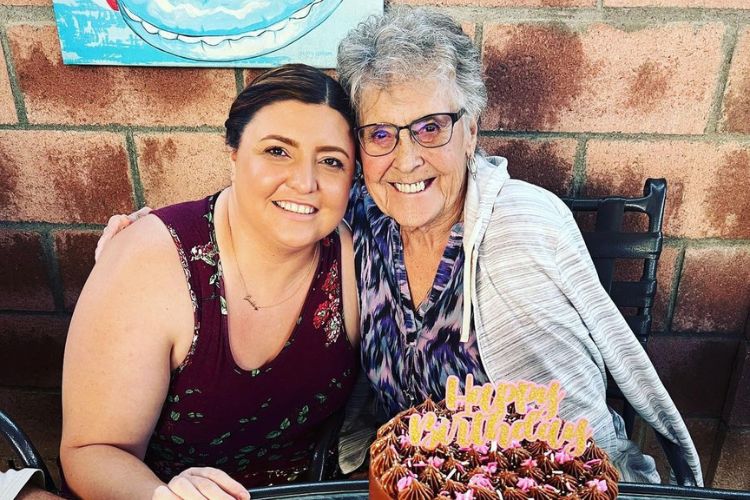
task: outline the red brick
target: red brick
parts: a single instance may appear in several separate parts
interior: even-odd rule
[[[718,332],[739,333],[743,330],[750,306],[750,248],[715,247],[703,248],[695,248],[689,247],[686,252],[676,303],[672,328],[676,331],[701,332]]]
[[[565,139],[545,141],[519,140],[511,140],[498,138],[480,137],[480,145],[488,154],[502,156],[508,158],[508,169],[511,177],[521,179],[543,187],[559,195],[567,195],[571,187],[577,142],[571,139]]]
[[[724,409],[723,419],[729,426],[739,426],[750,427],[750,341],[745,341],[739,347],[734,365],[734,371],[729,390],[727,403]]]
[[[740,37],[733,57],[724,98],[724,107],[722,121],[720,125],[721,130],[729,132],[750,133],[750,28],[745,28]],[[750,2],[742,0],[748,8],[750,8]]]
[[[63,287],[65,308],[69,311],[73,309],[85,282],[94,264],[94,253],[100,233],[88,231],[62,231],[55,234],[55,243],[57,251],[59,266]]]
[[[117,134],[104,132],[43,131],[10,131],[0,131],[0,219],[18,221],[105,223],[112,213],[130,213],[133,208],[128,160],[123,137]]]
[[[750,147],[742,143],[691,142],[682,140],[633,142],[627,141],[603,141],[593,140],[588,143],[585,193],[591,195],[618,194],[633,196],[642,193],[643,182],[649,177],[665,177],[668,184],[665,229],[666,235],[696,238],[716,237],[745,239],[750,238],[750,197],[746,195],[750,190]]]
[[[0,343],[3,347],[0,351],[0,379],[3,386],[14,386],[48,388],[59,388],[61,384],[63,354],[69,319],[56,317],[1,314],[0,319]]]
[[[0,288],[0,309],[10,309],[40,311],[54,310],[54,302],[40,235],[35,233],[19,232],[8,230],[0,230]]]
[[[268,70],[262,69],[245,69],[243,74],[244,78],[244,83],[247,87],[253,80]]]
[[[680,251],[678,247],[664,246],[659,261],[657,269],[657,291],[652,312],[653,321],[651,330],[655,332],[662,331],[666,328],[668,306],[674,284],[676,261]]]
[[[233,70],[215,69],[159,68],[96,66],[69,66],[62,63],[58,39],[54,26],[13,25],[9,27],[8,35],[21,88],[24,94],[28,119],[33,123],[94,124],[117,123],[139,125],[223,125],[227,109],[237,93]]]
[[[724,438],[715,476],[712,487],[736,490],[750,490],[750,429],[736,429],[729,429],[729,430]]]
[[[456,6],[479,7],[588,7],[596,6],[596,0],[393,0],[390,4],[424,5],[449,7]]]
[[[29,437],[32,443],[43,457],[50,469],[54,467],[54,459],[58,456],[62,425],[61,398],[58,392],[40,392],[18,389],[0,388],[0,406]],[[0,439],[0,455],[8,456],[8,448],[4,440]]]
[[[16,110],[6,66],[5,57],[1,48],[0,51],[0,123],[5,124],[16,123],[17,119]]]
[[[737,9],[750,8],[746,0],[604,0],[604,7],[667,7],[690,8],[712,8]]]
[[[157,207],[207,196],[229,185],[231,165],[229,158],[229,150],[220,134],[172,133],[164,134],[141,135],[136,137],[140,175],[144,188],[146,201],[149,206]]]
[[[718,435],[719,423],[719,419],[710,419],[686,418],[685,422],[698,452],[704,473],[708,466],[711,462],[714,445]],[[658,442],[654,431],[638,417],[637,421],[639,427],[644,427],[642,431],[644,434],[644,443],[641,448],[643,452],[653,457],[656,461],[658,470],[663,484],[668,484],[669,480],[669,468],[668,461],[663,450]],[[635,435],[640,431],[635,431]]]
[[[718,23],[697,24],[684,21],[636,29],[620,29],[612,25],[595,24],[579,30],[564,25],[526,24],[503,25],[486,24],[484,30],[484,60],[490,105],[483,118],[483,128],[490,129],[613,132],[703,133],[709,116],[717,72],[722,61],[721,44],[725,27]]]
[[[684,415],[696,415],[704,417],[720,417],[724,405],[738,342],[734,341],[668,336],[655,336],[649,340],[647,351],[660,377],[680,412]]]

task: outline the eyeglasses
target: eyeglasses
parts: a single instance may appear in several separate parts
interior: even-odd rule
[[[419,118],[404,126],[399,126],[388,123],[378,123],[365,125],[354,128],[363,151],[370,156],[377,157],[386,155],[394,151],[399,142],[401,130],[407,129],[412,139],[420,145],[426,148],[435,148],[443,146],[451,140],[455,123],[466,113],[464,108],[455,113],[435,113]]]

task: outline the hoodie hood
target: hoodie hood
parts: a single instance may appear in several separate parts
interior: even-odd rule
[[[509,176],[507,169],[507,160],[502,157],[484,157],[480,155],[475,155],[476,172],[469,174],[467,190],[464,208],[464,236],[463,245],[464,251],[463,296],[463,317],[461,335],[461,342],[468,341],[471,324],[472,311],[475,289],[475,278],[478,252],[476,250],[483,237],[492,214],[496,199]]]

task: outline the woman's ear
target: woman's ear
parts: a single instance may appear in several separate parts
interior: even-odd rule
[[[473,155],[476,150],[478,141],[478,119],[472,119],[469,121],[468,130],[469,135],[468,138],[468,145],[469,147],[467,151],[469,155]]]
[[[233,149],[232,149],[230,153],[230,162],[231,164],[230,179],[233,184],[235,182],[236,168],[237,150]]]

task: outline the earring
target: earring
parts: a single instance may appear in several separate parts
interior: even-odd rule
[[[473,154],[471,155],[467,155],[466,162],[466,166],[469,172],[472,176],[474,178],[476,178],[477,165],[476,164],[475,156]]]

